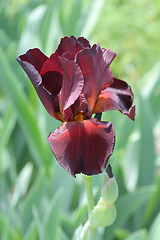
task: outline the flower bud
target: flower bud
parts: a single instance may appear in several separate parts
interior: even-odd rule
[[[115,205],[107,206],[100,200],[99,202],[92,212],[91,212],[89,221],[91,226],[96,227],[103,227],[110,226],[114,221],[116,217],[116,209]]]
[[[110,205],[114,203],[115,203],[116,199],[117,201],[118,195],[118,188],[117,183],[114,177],[110,178],[109,179],[105,184],[102,190],[101,194],[103,201],[106,205]]]

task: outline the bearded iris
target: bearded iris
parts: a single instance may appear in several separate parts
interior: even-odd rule
[[[89,43],[85,38],[81,37],[77,39],[74,36],[62,38],[60,43],[56,51],[49,58],[38,49],[31,49],[25,54],[18,57],[18,61],[27,74],[31,81],[41,101],[48,112],[52,117],[62,122],[61,126],[53,132],[49,134],[48,139],[51,149],[60,165],[73,176],[78,173],[82,173],[86,175],[92,175],[101,173],[105,168],[109,158],[113,152],[115,135],[112,122],[103,122],[91,117],[95,113],[99,113],[110,110],[118,110],[133,120],[135,116],[135,106],[132,107],[133,99],[133,94],[128,84],[123,81],[113,77],[110,65],[116,55],[113,51],[99,47],[99,44],[95,44],[91,47]]]

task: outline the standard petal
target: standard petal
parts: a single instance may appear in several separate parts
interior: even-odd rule
[[[35,49],[31,49],[25,54],[18,57],[23,61],[27,62],[33,65],[35,69],[36,69],[39,73],[41,69],[43,64],[47,61],[48,57],[41,52],[38,48],[33,48]]]
[[[113,152],[114,146],[114,131],[112,123],[108,122],[101,122],[95,119],[91,119],[89,120],[85,120],[81,122],[77,122],[75,121],[62,124],[59,128],[49,135],[48,139],[51,149],[60,165],[68,172],[73,176],[78,173],[82,173],[88,175],[92,175],[101,173],[105,168],[109,158]]]
[[[114,52],[110,49],[104,49],[103,47],[102,52],[103,50],[103,56],[105,60],[106,64],[110,65],[112,61],[113,61],[116,56],[116,53]]]
[[[46,72],[43,76],[42,74],[42,83],[45,88],[55,97],[57,96],[60,91],[62,86],[63,76],[60,72],[54,71],[48,71],[50,72]]]
[[[43,75],[48,72],[51,71],[56,71],[61,73],[62,75],[62,70],[59,58],[59,56],[62,56],[69,60],[74,60],[74,58],[77,52],[81,50],[85,47],[89,47],[90,46],[88,41],[85,38],[81,37],[77,39],[73,36],[69,36],[71,37],[66,37],[62,38],[60,43],[55,53],[53,53],[50,57],[45,63],[42,68],[40,72],[41,75]]]
[[[54,102],[52,96],[52,94],[48,91],[46,89],[42,84],[42,78],[38,71],[36,70],[34,66],[26,61],[23,61],[20,56],[17,60],[24,70],[28,76],[32,83],[41,101],[48,112],[51,116],[59,120],[61,120],[58,116],[56,112],[55,111]]]
[[[72,105],[73,105],[79,96],[82,90],[84,83],[83,75],[81,70],[79,66],[73,61],[69,61],[63,57],[60,57],[60,59],[63,71],[63,82],[61,90],[59,95],[59,99],[60,111],[65,120],[67,121],[66,117],[65,116],[65,110],[66,110]]]
[[[104,90],[102,90],[100,94],[94,109],[94,113],[105,112],[103,111],[114,110],[118,110],[129,117],[133,120],[134,120],[135,116],[135,106],[132,107],[133,99],[133,94],[129,85],[125,82],[121,80],[114,78],[114,81],[112,85],[108,87]]]
[[[50,58],[47,58],[47,61],[45,61],[40,71],[40,75],[42,76],[42,83],[45,88],[51,93],[55,96],[58,94],[62,86],[63,72],[61,64],[59,59],[59,55],[64,57],[68,60],[74,60],[75,54],[79,51],[86,47],[90,47],[89,41],[82,37],[81,37],[77,39],[73,36],[70,37],[66,37],[62,38],[58,48],[55,53],[50,56]]]
[[[89,41],[83,37],[79,37],[78,39],[78,43],[82,45],[81,46],[84,48],[88,48],[87,47],[91,48]]]
[[[108,63],[107,65],[103,56],[103,53],[99,45],[99,44],[92,46],[92,49],[88,48],[85,49],[77,53],[76,57],[76,61],[80,67],[83,73],[84,79],[84,84],[83,93],[87,100],[92,110],[93,110],[95,104],[99,94],[101,90],[112,84],[113,80],[113,75],[111,69],[110,70]]]
[[[82,37],[83,38],[79,38],[77,39],[73,36],[69,36],[71,37],[66,37],[62,38],[60,43],[56,51],[56,52],[59,56],[63,56],[69,60],[74,60],[74,58],[77,52],[81,50],[85,47],[86,47],[90,46],[88,41]]]
[[[43,75],[48,72],[52,72],[54,71],[58,72],[62,74],[63,73],[59,59],[59,57],[57,53],[55,53],[51,55],[49,59],[48,57],[48,60],[44,63],[40,72],[41,75]]]

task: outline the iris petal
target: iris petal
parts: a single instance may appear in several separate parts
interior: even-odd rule
[[[77,52],[83,49],[83,47],[78,43],[77,39],[73,36],[69,37],[66,37],[62,38],[60,43],[56,51],[56,54],[57,52],[59,56],[63,56],[63,54],[69,52],[70,60],[74,60],[74,57]]]
[[[26,61],[23,61],[23,59],[27,59],[21,56],[17,58],[17,60],[27,74],[33,85],[41,101],[48,112],[51,116],[59,120],[61,120],[60,119],[57,114],[54,108],[54,102],[52,96],[52,94],[48,91],[47,90],[42,84],[42,78],[38,71],[36,69],[33,65]]]
[[[78,43],[81,44],[82,47],[84,48],[88,47],[91,48],[91,47],[88,40],[83,37],[79,37],[78,39]]]
[[[82,37],[81,37],[77,39],[73,36],[69,37],[66,37],[62,38],[60,43],[55,53],[52,54],[44,64],[40,72],[41,75],[45,75],[46,73],[55,71],[61,73],[61,74],[63,73],[61,65],[59,58],[59,56],[62,56],[69,60],[74,60],[76,53],[86,47],[90,47],[89,41]]]
[[[74,60],[74,58],[77,52],[87,47],[90,47],[89,41],[82,37],[81,37],[77,39],[73,36],[69,36],[71,37],[66,37],[62,38],[60,43],[56,51],[56,52],[58,55],[59,56],[64,56],[69,60]]]
[[[135,106],[132,107],[133,99],[133,94],[129,85],[125,82],[121,80],[114,78],[114,81],[112,85],[108,87],[104,90],[102,90],[100,94],[94,109],[94,113],[105,112],[103,111],[114,110],[118,110],[129,117],[133,120],[134,120],[135,116]]]
[[[53,53],[48,60],[44,63],[40,72],[41,75],[43,75],[48,72],[50,71],[54,71],[59,72],[62,74],[62,70],[61,65],[59,59],[59,57],[57,53]]]
[[[39,73],[41,69],[43,64],[47,61],[48,57],[41,52],[38,48],[33,48],[35,49],[30,49],[30,50],[26,52],[27,53],[18,57],[23,61],[27,62],[33,65],[35,69],[36,69]]]
[[[45,88],[52,94],[53,94],[54,97],[56,97],[60,91],[62,86],[63,75],[59,72],[55,71],[48,71],[50,72],[46,72],[43,76],[42,74],[42,83]]]
[[[116,56],[116,53],[114,52],[110,49],[104,49],[103,47],[102,52],[103,50],[103,56],[105,60],[105,63],[108,65],[110,65],[112,61],[113,61]]]
[[[63,71],[63,82],[61,90],[59,95],[59,99],[60,111],[65,121],[69,120],[68,119],[68,116],[66,120],[65,114],[65,110],[66,110],[72,105],[73,105],[79,96],[82,90],[84,83],[83,75],[81,70],[79,66],[73,61],[69,61],[63,57],[60,57],[60,59]]]
[[[101,122],[95,119],[91,119],[89,120],[85,120],[81,122],[77,122],[75,121],[62,124],[59,128],[49,135],[48,140],[51,148],[57,160],[61,166],[73,176],[78,173],[82,173],[88,175],[99,174],[104,170],[108,160],[113,151],[114,145],[114,131],[112,123],[108,122]]]
[[[91,118],[92,114],[92,111],[89,104],[88,103],[84,95],[85,94],[80,94],[80,95],[73,106],[76,110],[78,112],[76,113],[81,113],[87,118]]]
[[[101,90],[112,84],[113,79],[113,75],[110,69],[108,63],[107,65],[103,56],[103,52],[100,47],[98,43],[91,48],[93,49],[87,48],[77,53],[76,57],[76,61],[80,67],[83,73],[84,79],[84,84],[83,93],[87,100],[92,110],[93,110],[95,104],[99,94]]]

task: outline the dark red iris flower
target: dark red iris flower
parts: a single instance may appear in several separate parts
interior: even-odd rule
[[[74,36],[62,38],[57,50],[49,58],[42,53],[38,48],[31,49],[25,54],[18,57],[17,60],[25,71],[30,79],[40,99],[49,114],[56,119],[62,121],[62,125],[53,132],[49,134],[48,140],[51,148],[57,160],[61,166],[73,176],[78,173],[82,173],[88,175],[92,175],[100,173],[105,169],[107,162],[113,151],[114,145],[114,131],[112,122],[103,122],[91,117],[93,113],[100,113],[105,111],[117,109],[122,113],[126,115],[133,120],[135,116],[135,106],[132,108],[133,96],[131,89],[126,82],[113,77],[110,65],[116,55],[113,51],[99,47],[99,44],[95,44],[91,47],[89,43],[85,38],[81,37],[77,39]]]

